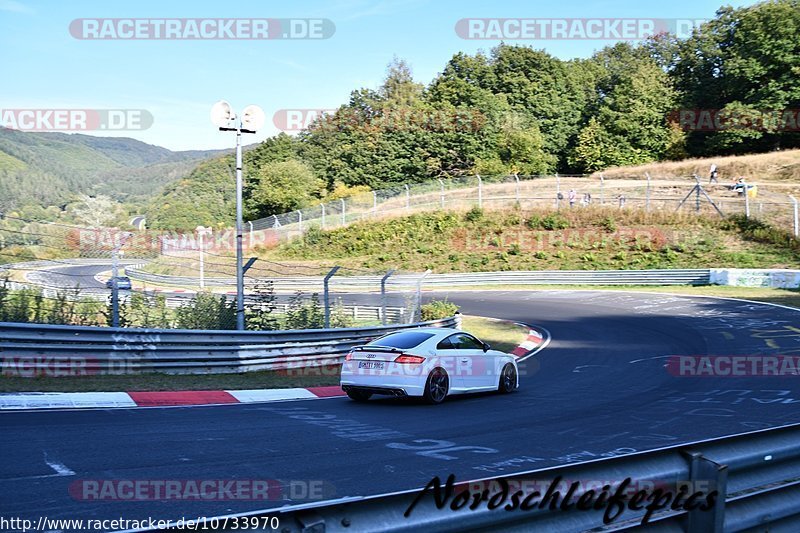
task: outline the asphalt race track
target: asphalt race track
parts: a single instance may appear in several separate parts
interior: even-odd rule
[[[800,354],[800,313],[785,308],[731,300],[598,291],[488,291],[451,293],[449,299],[461,305],[464,313],[491,316],[545,327],[553,337],[549,347],[521,364],[521,389],[512,394],[453,398],[436,407],[400,400],[379,400],[360,405],[345,398],[290,402],[200,407],[0,413],[0,515],[34,518],[181,518],[249,511],[307,500],[302,482],[316,481],[326,498],[373,494],[421,487],[433,477],[454,473],[461,481],[622,454],[800,421],[800,385],[795,377],[677,377],[665,369],[666,355],[710,355]],[[280,479],[286,488],[283,501],[83,501],[70,496],[69,486],[79,480],[121,480]]]
[[[26,277],[32,283],[55,287],[62,287],[71,289],[78,285],[83,289],[87,289],[94,292],[98,289],[106,290],[105,284],[100,282],[95,279],[95,275],[99,273],[111,270],[112,266],[108,264],[106,265],[83,265],[51,267],[45,269],[29,272]],[[120,265],[124,266],[126,262],[121,260]]]
[[[36,285],[73,289],[78,285],[83,292],[102,293],[110,295],[111,291],[94,277],[98,274],[111,271],[112,264],[93,264],[84,265],[55,266],[28,272],[26,276],[29,283]],[[379,305],[379,301],[375,294],[357,293],[344,293],[331,290],[332,301],[358,305]],[[160,295],[173,298],[192,298],[199,288],[195,287],[188,292],[182,288],[173,290],[166,288],[159,290]],[[404,292],[388,292],[387,297],[387,306],[404,306],[408,291]],[[295,294],[296,293],[275,293],[276,301],[281,303],[291,301]],[[235,299],[235,294],[227,294],[228,299]],[[122,290],[120,294],[125,295],[132,291]],[[121,266],[125,265],[127,261],[120,261]],[[136,261],[128,261],[130,265]]]

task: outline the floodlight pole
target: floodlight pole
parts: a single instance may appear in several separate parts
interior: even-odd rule
[[[241,137],[242,133],[257,133],[253,130],[243,128],[243,121],[241,116],[233,116],[235,127],[219,127],[219,131],[236,131],[236,137],[236,247],[237,292],[237,309],[236,326],[237,330],[245,330],[244,297],[243,241],[243,220],[242,193],[243,189],[242,166],[242,146]]]
[[[243,184],[242,175],[242,167],[241,126],[236,128],[236,257],[237,279],[237,330],[241,331],[245,329],[244,317],[244,283],[243,260],[242,237],[243,216],[242,201]]]
[[[212,107],[212,123],[218,126],[219,131],[236,131],[236,137],[236,257],[237,279],[237,315],[236,324],[237,330],[245,330],[243,247],[243,221],[242,192],[243,188],[242,167],[242,144],[241,137],[242,133],[256,133],[263,123],[263,111],[256,106],[247,106],[240,117],[235,114],[228,103],[224,101],[220,101]]]

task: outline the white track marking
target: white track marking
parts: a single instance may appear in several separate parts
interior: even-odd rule
[[[600,365],[591,364],[587,365],[580,365],[575,367],[572,371],[574,373],[583,373],[582,369],[588,368],[591,367],[606,367],[609,365]]]
[[[55,471],[58,476],[70,476],[75,475],[75,472],[70,469],[62,463],[52,460],[48,460],[47,454],[45,451],[44,455],[44,459],[46,464]]]
[[[640,362],[653,360],[657,359],[661,359],[673,357],[672,355],[664,355],[662,356],[656,356],[639,359],[637,359],[629,361],[629,364],[637,363]]]

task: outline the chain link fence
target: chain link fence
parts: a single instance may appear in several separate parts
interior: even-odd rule
[[[204,232],[126,231],[115,228],[86,228],[0,214],[0,291],[0,319],[95,325],[111,324],[117,314],[121,326],[169,328],[235,329],[235,231],[230,229]],[[711,216],[744,216],[763,221],[798,236],[797,201],[775,188],[753,183],[710,184],[694,176],[633,176],[605,180],[602,176],[553,176],[467,176],[372,191],[287,213],[245,223],[243,241],[246,257],[311,231],[341,228],[353,223],[440,209],[454,210],[519,208],[575,209],[608,208],[626,210],[691,212]],[[425,273],[376,271],[321,263],[310,265],[275,262],[261,258],[245,271],[247,322],[250,329],[299,329],[413,322],[419,318],[420,292]],[[119,285],[116,314],[111,298],[115,266]]]
[[[517,206],[523,209],[540,208],[584,208],[597,206],[650,211],[691,211],[699,214],[746,215],[758,218],[798,235],[797,204],[790,196],[753,183],[748,185],[749,196],[744,194],[744,188],[739,184],[704,183],[696,176],[634,176],[623,178],[606,179],[601,175],[510,176],[467,176],[378,190],[284,214],[248,222],[244,229],[249,232],[245,240],[251,245],[268,247],[300,236],[312,228],[328,230],[342,227],[354,222],[395,216],[434,209],[466,210],[476,207],[487,209],[500,209]]]

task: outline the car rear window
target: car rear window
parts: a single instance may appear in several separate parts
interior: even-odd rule
[[[391,347],[402,349],[407,349],[415,347],[434,336],[431,333],[407,331],[405,332],[401,332],[393,333],[370,342],[366,345],[375,345]]]

